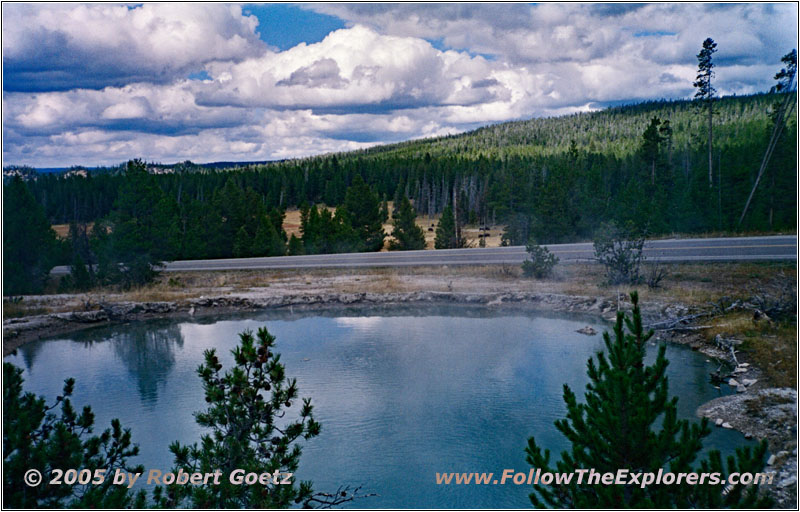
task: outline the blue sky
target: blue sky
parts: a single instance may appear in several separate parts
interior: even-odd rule
[[[115,164],[133,158],[165,162],[249,161],[288,158],[362,148],[381,143],[457,133],[483,125],[529,117],[558,115],[650,99],[692,97],[697,53],[706,36],[717,41],[715,88],[722,94],[746,94],[768,90],[783,55],[797,46],[797,3],[673,4],[196,4],[172,3],[116,4],[4,3],[3,12],[3,164],[48,167]]]
[[[337,17],[314,12],[291,4],[244,4],[243,9],[244,14],[251,14],[257,17],[259,22],[258,32],[262,41],[281,50],[287,50],[301,43],[311,44],[320,42],[332,31],[345,28],[345,22]]]

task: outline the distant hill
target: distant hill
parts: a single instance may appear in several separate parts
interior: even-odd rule
[[[797,114],[792,115],[757,191],[745,223],[740,227],[737,220],[754,183],[771,131],[770,109],[784,97],[775,93],[721,98],[714,101],[714,129],[712,183],[708,181],[708,146],[706,118],[701,104],[690,100],[658,101],[609,108],[602,111],[495,124],[461,134],[385,145],[361,150],[272,162],[236,162],[147,164],[148,171],[159,176],[157,182],[177,203],[184,226],[190,226],[192,214],[213,208],[224,186],[253,191],[267,208],[290,208],[306,203],[342,204],[348,187],[357,173],[387,201],[407,195],[420,215],[434,215],[455,201],[462,222],[509,224],[508,241],[522,244],[532,235],[541,242],[587,239],[603,221],[629,222],[652,233],[740,230],[796,230]],[[66,223],[77,214],[82,220],[93,221],[110,212],[124,174],[113,173],[90,174],[91,179],[44,174],[30,186],[54,225]]]
[[[166,170],[232,169],[288,164],[328,159],[333,155],[340,159],[360,158],[390,155],[400,157],[420,158],[427,154],[433,157],[458,155],[463,158],[479,158],[552,155],[565,152],[574,140],[577,149],[622,157],[637,150],[640,136],[653,116],[670,121],[673,132],[673,145],[679,148],[701,143],[705,121],[698,113],[699,103],[688,100],[660,100],[607,108],[593,112],[498,123],[459,134],[375,146],[367,149],[290,159],[253,161],[222,161],[203,163],[187,161],[170,164],[148,163],[148,167]],[[724,97],[715,100],[715,144],[726,145],[734,138],[749,138],[767,122],[769,109],[777,95],[763,94]],[[76,167],[27,168],[40,173],[64,173]],[[122,168],[124,163],[119,166],[86,168],[91,172]],[[796,126],[796,114],[791,120]]]
[[[688,100],[661,100],[613,107],[593,112],[494,124],[461,134],[404,142],[338,154],[343,158],[390,154],[419,157],[427,153],[433,157],[457,154],[469,158],[518,155],[523,156],[555,155],[566,151],[574,140],[578,149],[621,157],[637,150],[642,134],[653,116],[670,121],[673,132],[674,146],[679,147],[703,143],[697,139],[703,135],[705,119],[698,114],[699,103]],[[767,123],[769,107],[776,101],[776,95],[758,94],[743,96],[730,96],[717,99],[714,104],[715,144],[728,145],[734,138],[750,138]],[[796,115],[792,120],[796,126]]]

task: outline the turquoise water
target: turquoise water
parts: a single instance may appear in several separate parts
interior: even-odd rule
[[[346,310],[323,313],[260,313],[190,321],[153,321],[94,329],[54,339],[29,343],[5,360],[23,368],[26,389],[53,399],[60,392],[65,377],[76,377],[75,405],[91,404],[97,415],[97,431],[107,426],[111,418],[118,417],[131,431],[142,452],[135,462],[149,468],[168,470],[173,466],[167,446],[176,439],[188,443],[199,439],[201,432],[192,414],[206,405],[196,370],[206,349],[216,347],[226,368],[233,362],[229,351],[237,344],[239,331],[266,326],[275,337],[289,376],[297,378],[301,396],[312,396],[317,420],[322,423],[322,435],[305,442],[298,478],[314,480],[315,490],[332,491],[346,483],[380,495],[355,502],[356,507],[471,508],[527,508],[529,488],[522,486],[435,485],[435,472],[496,472],[511,469],[528,472],[523,450],[529,435],[556,453],[567,446],[552,422],[563,416],[562,385],[567,382],[580,397],[586,383],[586,360],[603,346],[601,335],[587,336],[574,331],[589,324],[600,333],[609,326],[596,319],[536,315],[465,308],[428,309]],[[682,347],[668,347],[670,392],[680,397],[679,412],[684,417],[693,417],[696,406],[722,393],[708,384],[707,374],[717,367],[698,354]],[[739,433],[716,428],[705,444],[729,452],[746,442]]]

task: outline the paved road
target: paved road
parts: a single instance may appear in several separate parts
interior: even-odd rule
[[[208,260],[178,261],[167,263],[164,270],[168,272],[190,271],[343,267],[417,266],[424,265],[492,264],[521,264],[527,255],[523,246],[510,247],[366,253]],[[647,241],[644,251],[647,261],[682,262],[707,261],[738,261],[797,260],[797,236],[766,236],[760,237],[678,239]],[[593,260],[593,247],[591,243],[547,245],[548,249],[559,257],[561,263],[589,262]],[[52,274],[67,274],[69,267],[55,267]]]

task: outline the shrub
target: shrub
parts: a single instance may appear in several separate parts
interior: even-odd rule
[[[612,285],[621,284],[637,284],[642,281],[641,266],[644,259],[643,251],[645,240],[644,234],[637,234],[630,222],[624,227],[618,226],[614,221],[602,225],[595,234],[594,243],[595,259],[605,266],[607,283]]]
[[[650,289],[656,289],[661,287],[661,281],[668,276],[668,272],[665,267],[658,263],[654,263],[656,264],[650,266],[647,272],[646,280],[647,284]]]
[[[537,244],[531,239],[526,246],[526,250],[531,258],[524,261],[522,265],[523,275],[526,277],[532,277],[540,279],[551,275],[554,267],[559,261],[558,257],[551,253],[548,249]]]

